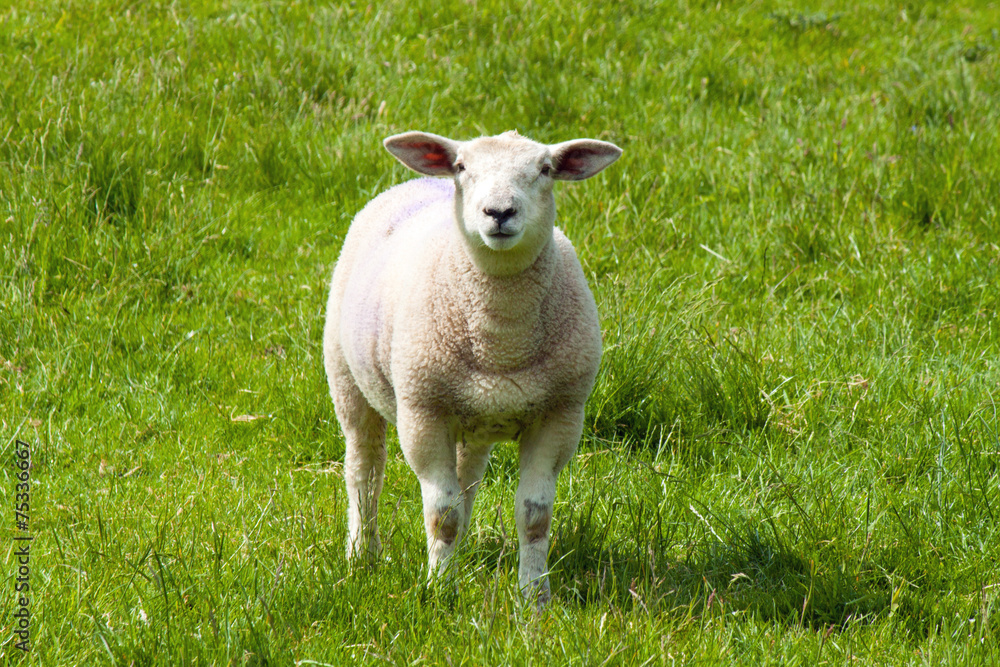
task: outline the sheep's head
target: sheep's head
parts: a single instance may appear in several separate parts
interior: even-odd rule
[[[461,142],[428,133],[409,132],[386,138],[385,148],[408,167],[424,175],[453,178],[456,189],[456,218],[473,260],[479,268],[490,273],[511,273],[523,270],[531,265],[551,238],[555,215],[553,184],[555,180],[583,180],[598,173],[617,159],[623,151],[613,144],[590,139],[579,139],[551,145],[536,143],[513,132]]]

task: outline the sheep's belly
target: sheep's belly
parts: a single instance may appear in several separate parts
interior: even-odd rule
[[[459,418],[458,423],[458,439],[468,444],[479,445],[485,445],[503,441],[515,440],[525,428],[525,420],[519,417],[497,415],[472,418]]]

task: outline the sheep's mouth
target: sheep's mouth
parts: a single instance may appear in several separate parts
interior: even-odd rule
[[[523,230],[496,229],[482,234],[482,239],[488,247],[496,251],[506,251],[518,245],[523,235]]]

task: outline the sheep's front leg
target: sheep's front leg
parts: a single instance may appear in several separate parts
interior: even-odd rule
[[[582,433],[583,409],[548,416],[522,436],[520,447],[520,480],[516,496],[515,517],[520,547],[519,562],[519,583],[523,593],[529,599],[533,598],[541,605],[550,599],[550,587],[548,579],[547,559],[556,481],[560,472],[575,452]]]
[[[422,414],[400,410],[398,430],[401,447],[407,462],[416,474],[421,486],[428,555],[428,578],[432,577],[444,568],[463,532],[466,524],[464,516],[465,506],[460,485],[458,480],[455,442],[444,423]]]

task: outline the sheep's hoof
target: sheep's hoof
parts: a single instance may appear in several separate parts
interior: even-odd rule
[[[546,575],[537,579],[533,580],[527,585],[522,588],[522,592],[527,602],[532,603],[536,610],[542,610],[551,600],[551,595],[550,586]]]
[[[347,559],[350,570],[366,570],[375,569],[381,561],[382,547],[377,537],[369,543],[368,548],[352,548],[353,545],[349,543],[347,549]]]

